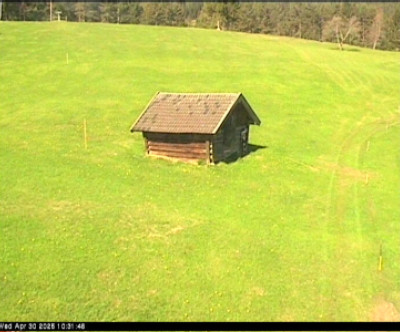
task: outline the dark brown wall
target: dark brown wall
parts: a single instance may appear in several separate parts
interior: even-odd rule
[[[247,112],[244,108],[240,102],[232,111],[236,119],[236,122],[237,126],[248,126],[251,122],[251,120]]]
[[[213,149],[212,147],[213,155],[213,159],[215,163],[222,161],[229,157],[234,156],[238,157],[242,156],[242,148],[241,139],[240,135],[243,129],[247,128],[249,131],[249,124],[250,120],[246,112],[240,104],[232,110],[221,126],[217,133],[213,136],[212,141]]]
[[[146,141],[146,147],[148,155],[156,155],[170,157],[185,160],[202,160],[209,161],[209,142],[211,138],[209,135],[191,134],[174,134],[152,133],[148,133],[144,132],[143,135]]]

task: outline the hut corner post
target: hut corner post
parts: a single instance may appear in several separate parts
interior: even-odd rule
[[[207,140],[206,143],[206,147],[207,163],[208,165],[212,165],[214,164],[213,151],[213,145],[211,140]]]
[[[146,155],[149,155],[149,148],[148,139],[143,131],[142,135],[144,140],[145,146],[145,151]]]

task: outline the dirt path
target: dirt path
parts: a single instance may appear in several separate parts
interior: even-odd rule
[[[400,119],[399,112],[382,110],[379,115],[372,107],[373,103],[366,103],[364,116],[356,123],[352,125],[344,121],[338,127],[335,134],[340,142],[333,153],[319,160],[319,164],[313,166],[313,171],[329,172],[329,181],[325,203],[325,217],[321,219],[321,236],[322,240],[321,255],[322,263],[327,269],[327,276],[333,279],[328,282],[323,282],[320,291],[319,316],[321,320],[339,318],[342,313],[342,304],[352,303],[354,319],[362,317],[368,320],[368,313],[371,308],[372,303],[365,303],[366,299],[361,295],[366,293],[373,294],[373,287],[370,282],[362,285],[364,280],[371,281],[369,273],[373,273],[375,267],[365,267],[365,263],[371,260],[365,256],[372,244],[363,233],[363,216],[369,216],[369,220],[379,221],[379,215],[375,207],[374,197],[368,188],[380,174],[364,169],[364,159],[368,158],[369,142],[377,135],[383,134],[391,127],[400,125]],[[292,47],[299,57],[324,75],[334,86],[342,91],[356,95],[358,91],[375,94],[376,80],[384,79],[381,77],[371,77],[371,81],[362,81],[355,69],[351,71],[342,69],[338,64],[331,64],[315,57],[304,49]],[[380,321],[399,320],[398,313],[394,305],[382,299],[375,307],[371,320]],[[353,276],[354,271],[359,271],[359,275]],[[349,313],[344,308],[343,314]],[[369,202],[367,208],[364,202]],[[331,236],[332,231],[337,235]],[[334,279],[337,274],[338,278]]]
[[[373,179],[376,174],[362,170],[365,154],[369,146],[369,142],[374,136],[386,131],[391,127],[400,124],[398,114],[393,114],[384,119],[380,119],[373,122],[366,122],[364,118],[355,126],[352,129],[350,134],[344,139],[336,156],[335,164],[331,164],[321,161],[322,167],[331,168],[331,174],[329,188],[329,195],[327,207],[327,217],[338,216],[340,222],[344,217],[344,210],[352,208],[357,221],[359,222],[360,213],[359,200],[359,188],[360,184],[368,185],[369,181]],[[350,187],[353,188],[351,193]]]
[[[365,252],[363,248],[372,244],[364,242],[362,216],[368,214],[373,220],[377,217],[373,210],[363,211],[360,202],[364,200],[371,201],[374,197],[364,197],[369,194],[367,189],[371,181],[379,175],[363,169],[364,160],[368,157],[369,143],[374,136],[384,133],[391,127],[400,125],[398,114],[393,114],[385,118],[374,121],[367,121],[365,117],[352,128],[349,134],[343,140],[337,153],[335,163],[329,163],[321,159],[320,167],[331,173],[326,209],[326,222],[340,231],[340,237],[337,244],[337,253],[338,267],[344,275],[353,269],[357,265],[369,260],[364,258]],[[361,299],[357,294],[357,285],[338,283],[332,280],[336,295],[345,294],[356,301],[355,308],[362,315],[365,309],[365,303],[361,303]],[[360,275],[355,279],[348,278],[354,283],[358,279],[361,283],[367,276],[363,275],[364,268],[361,264],[359,270]],[[346,239],[354,237],[355,234],[357,239],[354,243],[343,243]],[[370,286],[365,285],[365,291],[371,292]],[[377,311],[382,312],[382,304]],[[347,271],[346,266],[353,266]]]

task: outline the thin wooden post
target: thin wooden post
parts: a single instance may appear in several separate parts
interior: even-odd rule
[[[85,148],[87,151],[88,146],[87,141],[87,122],[85,117],[84,122],[84,142]]]

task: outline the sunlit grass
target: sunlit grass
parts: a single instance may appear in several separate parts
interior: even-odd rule
[[[338,51],[335,45],[284,38],[197,29],[98,24],[1,22],[0,27],[0,107],[2,114],[0,121],[0,228],[1,255],[0,264],[0,316],[5,320],[217,321],[372,320],[377,301],[389,301],[399,308],[400,253],[399,248],[399,115],[398,111],[399,54],[358,48],[358,52]],[[251,128],[250,142],[265,147],[234,163],[214,166],[197,166],[146,158],[141,134],[129,134],[129,127],[157,91],[186,92],[242,92],[263,121],[261,127]],[[383,242],[384,270],[378,271],[379,247]],[[86,118],[88,131],[88,150],[84,149],[83,126]]]

